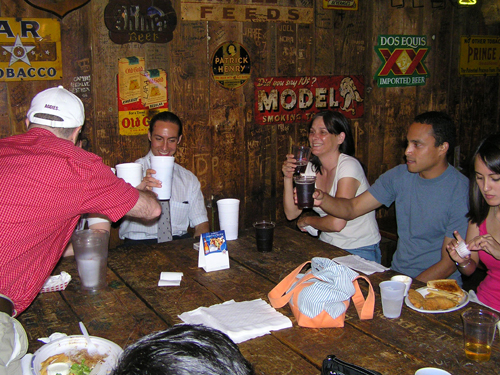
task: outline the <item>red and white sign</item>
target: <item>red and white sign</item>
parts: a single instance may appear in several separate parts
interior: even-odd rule
[[[348,118],[358,118],[364,115],[364,76],[309,76],[307,77],[279,77],[257,78],[254,82],[255,105],[254,112],[254,121],[260,125],[305,122],[310,121],[316,113],[327,110],[334,110],[340,112]]]

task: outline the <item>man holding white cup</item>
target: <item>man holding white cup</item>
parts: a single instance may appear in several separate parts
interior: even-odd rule
[[[79,98],[59,85],[38,93],[33,99],[26,120],[27,132],[0,139],[0,189],[9,193],[0,195],[0,215],[1,219],[0,242],[0,299],[12,305],[10,310],[4,309],[7,314],[18,314],[25,310],[38,294],[62,255],[82,214],[90,213],[103,215],[116,222],[125,215],[151,220],[161,215],[161,208],[152,192],[138,190],[116,177],[97,155],[90,153],[75,145],[85,121],[84,105]]]
[[[187,231],[188,227],[194,228],[194,238],[203,233],[209,232],[208,218],[200,183],[195,175],[178,164],[174,162],[170,202],[170,216],[173,239],[186,238],[190,236]],[[158,172],[151,168],[151,156],[174,156],[182,139],[182,123],[178,117],[171,112],[166,111],[156,114],[150,121],[148,136],[151,143],[150,150],[146,156],[134,162],[142,164],[144,177],[138,188],[145,188],[151,190],[162,187],[161,182],[153,176]],[[124,220],[120,226],[119,237],[124,240],[127,245],[137,243],[156,243],[158,236],[158,222],[143,222],[136,220]]]

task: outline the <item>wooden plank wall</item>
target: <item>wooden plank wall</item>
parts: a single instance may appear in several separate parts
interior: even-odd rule
[[[296,24],[264,22],[188,22],[181,19],[180,0],[173,1],[178,21],[173,40],[166,44],[114,44],[109,38],[103,16],[108,0],[93,0],[61,19],[64,75],[63,81],[0,83],[0,137],[23,132],[25,114],[33,95],[44,88],[60,84],[69,88],[82,77],[91,76],[91,94],[79,94],[85,103],[87,120],[84,135],[89,141],[89,149],[102,157],[105,163],[111,166],[141,157],[149,150],[147,136],[119,136],[116,79],[119,58],[135,55],[145,57],[147,69],[162,68],[167,71],[170,107],[184,122],[184,137],[175,159],[199,177],[208,208],[212,229],[218,229],[216,201],[224,197],[240,198],[240,227],[249,227],[254,220],[265,218],[285,222],[281,201],[283,184],[281,166],[291,143],[307,142],[307,124],[257,125],[253,120],[254,96],[252,80],[236,90],[226,90],[215,83],[210,74],[212,54],[220,44],[231,40],[242,44],[250,54],[252,65],[252,77],[327,75],[363,75],[365,79],[364,117],[352,121],[358,157],[367,167],[369,181],[373,182],[383,172],[402,162],[406,128],[416,114],[429,110],[447,110],[457,122],[461,166],[465,167],[467,161],[480,139],[488,134],[499,131],[499,77],[462,77],[458,75],[459,39],[461,35],[500,35],[499,23],[485,22],[480,7],[465,9],[453,7],[449,1],[444,1],[445,9],[434,8],[431,0],[394,1],[360,1],[359,11],[335,11],[322,9],[322,1],[300,2],[314,6],[314,24]],[[373,49],[380,34],[426,35],[431,49],[425,62],[431,74],[425,86],[401,88],[377,88],[373,76],[381,64]],[[53,14],[35,8],[24,1],[0,0],[0,17],[58,18]],[[279,0],[280,6],[294,6],[294,0]],[[391,215],[391,211],[381,209],[379,216]],[[398,9],[392,4],[405,4]]]

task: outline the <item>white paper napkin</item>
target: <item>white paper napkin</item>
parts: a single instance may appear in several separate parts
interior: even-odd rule
[[[48,277],[43,286],[40,292],[41,293],[52,292],[57,291],[61,291],[65,289],[71,280],[71,275],[64,271],[62,271],[60,275],[57,275]]]
[[[293,327],[290,319],[277,311],[262,299],[257,299],[252,301],[236,302],[233,300],[208,307],[201,307],[192,311],[184,313],[178,316],[183,322],[191,324],[201,324],[221,331],[225,333],[237,344],[250,339],[268,334],[272,331]]]
[[[160,279],[158,283],[158,286],[180,286],[181,280],[182,280],[183,272],[161,272],[160,277]]]
[[[311,235],[314,236],[318,236],[318,230],[315,228],[309,225],[303,228],[304,229]]]
[[[384,272],[390,269],[376,262],[367,260],[357,255],[348,255],[341,257],[333,258],[332,260],[340,264],[342,264],[350,268],[363,273],[367,275],[370,275],[376,272]]]

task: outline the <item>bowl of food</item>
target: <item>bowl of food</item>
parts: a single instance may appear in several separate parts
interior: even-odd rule
[[[96,375],[105,375],[109,373],[112,368],[117,362],[120,355],[123,351],[121,347],[111,341],[98,337],[90,336],[92,342],[95,346],[95,350],[89,352],[87,341],[83,335],[77,335],[73,336],[67,336],[50,342],[41,347],[34,353],[31,363],[31,371],[32,375],[51,375],[51,368],[60,366],[50,366],[56,364],[68,364],[71,369],[69,374],[82,375],[88,375],[94,367],[99,366],[99,370]]]

